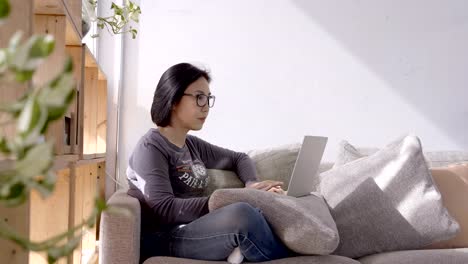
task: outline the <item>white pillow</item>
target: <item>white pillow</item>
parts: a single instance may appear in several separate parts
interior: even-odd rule
[[[438,241],[448,239],[456,235],[459,230],[459,225],[443,206],[440,193],[435,186],[423,155],[420,140],[415,136],[407,136],[401,140],[394,142],[370,156],[366,157],[360,157],[349,148],[343,150],[338,159],[338,163],[346,163],[320,175],[320,190],[330,207],[330,211],[337,225],[340,238],[340,243],[334,254],[355,258],[375,253],[399,250],[418,249]],[[347,163],[341,161],[358,158]]]

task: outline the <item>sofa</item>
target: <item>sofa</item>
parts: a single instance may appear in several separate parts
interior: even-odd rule
[[[108,205],[112,207],[118,207],[127,209],[129,213],[123,214],[108,212],[103,212],[101,216],[100,230],[99,263],[106,264],[117,264],[124,263],[129,264],[138,263],[139,257],[140,222],[140,206],[138,200],[128,195],[125,189],[119,189],[108,199]],[[429,264],[435,263],[456,264],[468,263],[468,247],[464,248],[424,249],[401,250],[388,252],[382,252],[357,258],[335,255],[337,254],[300,256],[264,262],[271,264],[312,264],[316,263],[331,264],[350,264],[354,263],[375,264],[391,263],[396,264],[400,263]],[[247,153],[255,162],[259,179],[272,179],[284,181],[286,189],[297,156],[300,149],[300,144],[293,144],[274,148],[251,151]],[[468,163],[468,152],[460,151],[436,151],[434,152],[424,152],[425,159],[429,168],[444,166],[455,163]],[[222,188],[236,188],[241,187],[232,172],[212,170],[208,170],[211,179],[207,194]],[[170,257],[153,257],[143,263],[148,264],[177,264],[184,263],[191,264],[228,263],[224,261],[208,261],[194,260]],[[320,166],[319,172],[324,173],[333,168],[334,162],[323,161]],[[376,148],[357,148],[363,155],[370,155],[376,152]],[[468,186],[468,182],[464,183]]]

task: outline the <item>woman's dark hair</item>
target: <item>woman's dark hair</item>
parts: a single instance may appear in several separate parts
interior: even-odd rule
[[[172,66],[163,73],[156,88],[151,109],[151,116],[152,120],[157,126],[164,127],[169,125],[171,118],[172,107],[178,103],[179,103],[187,87],[201,77],[203,77],[209,82],[212,80],[208,71],[200,69],[189,63],[181,63]]]

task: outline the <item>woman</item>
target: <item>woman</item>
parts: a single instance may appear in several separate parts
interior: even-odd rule
[[[162,255],[205,260],[225,260],[229,257],[230,262],[241,262],[243,258],[251,262],[255,262],[287,257],[290,252],[277,238],[260,211],[246,203],[235,203],[212,212],[208,212],[208,198],[202,195],[208,183],[206,169],[221,169],[234,171],[244,183],[246,187],[281,193],[282,182],[270,181],[257,181],[255,168],[251,159],[245,154],[218,147],[187,133],[191,130],[200,130],[216,100],[210,91],[209,84],[211,79],[209,73],[186,62],[170,67],[162,76],[155,91],[151,111],[152,121],[158,126],[149,130],[138,142],[130,158],[127,173],[130,188],[128,193],[139,199],[142,208],[141,253],[140,262],[151,256]]]

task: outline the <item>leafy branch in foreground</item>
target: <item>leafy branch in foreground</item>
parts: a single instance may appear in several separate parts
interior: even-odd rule
[[[56,182],[56,176],[52,169],[54,157],[53,150],[53,143],[45,141],[45,133],[52,122],[63,117],[76,95],[72,61],[68,58],[59,74],[40,87],[32,87],[31,81],[37,68],[54,50],[55,42],[52,36],[48,35],[42,36],[34,35],[22,43],[21,33],[16,33],[10,40],[8,47],[0,49],[0,75],[1,89],[17,89],[19,83],[28,87],[19,99],[3,102],[0,106],[0,114],[8,120],[2,120],[0,128],[7,126],[15,126],[15,133],[7,135],[0,134],[0,154],[3,158],[0,164],[0,204],[9,207],[16,207],[21,205],[29,199],[32,190],[37,191],[44,200],[53,193]],[[41,242],[33,242],[19,234],[4,222],[0,220],[0,239],[7,239],[29,251],[46,252],[48,263],[55,263],[59,258],[67,256],[75,249],[81,240],[83,228],[91,228],[96,223],[96,218],[102,211],[107,209],[106,203],[101,199],[96,199],[93,211],[89,217],[80,224],[60,234]],[[10,5],[8,0],[0,0],[0,24],[8,15],[10,11]]]

